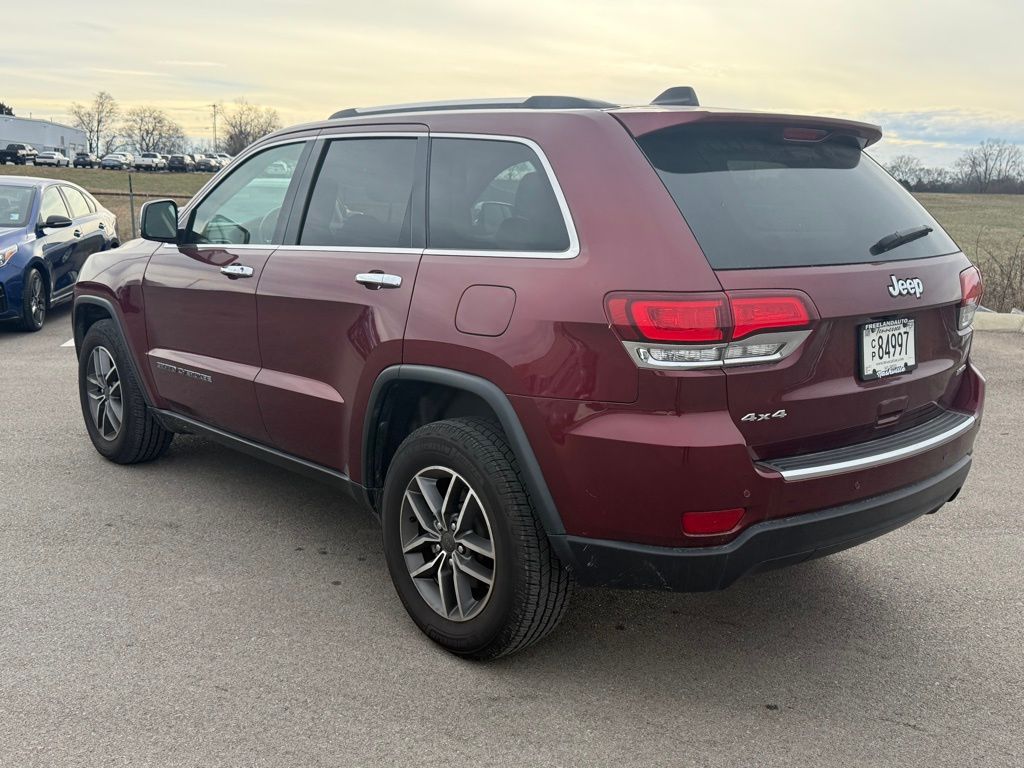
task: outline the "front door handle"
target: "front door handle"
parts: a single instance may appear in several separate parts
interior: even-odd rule
[[[254,276],[254,269],[251,267],[239,264],[232,264],[221,268],[221,273],[232,279],[247,278]]]
[[[397,288],[401,286],[402,282],[402,276],[380,272],[371,272],[356,274],[355,281],[372,290],[378,290],[384,288]]]
[[[73,236],[76,238],[80,238],[82,235],[82,231],[79,229],[75,229],[73,232]]]

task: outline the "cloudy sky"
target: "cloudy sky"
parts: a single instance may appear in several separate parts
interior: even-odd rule
[[[875,153],[882,158],[909,151],[931,164],[950,164],[965,147],[992,136],[1024,143],[1024,4],[1019,0],[616,0],[430,0],[290,0],[276,3],[183,0],[157,5],[127,0],[46,0],[46,22],[7,36],[0,52],[0,98],[21,114],[66,121],[70,101],[85,101],[98,89],[110,90],[123,106],[150,104],[163,108],[198,140],[212,135],[210,104],[240,99],[277,108],[285,124],[320,118],[342,107],[451,98],[551,93],[585,95],[625,103],[646,103],[668,85],[692,84],[708,105],[853,116],[882,124],[886,137]]]

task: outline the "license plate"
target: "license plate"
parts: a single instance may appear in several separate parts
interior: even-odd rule
[[[915,321],[909,318],[898,318],[867,324],[861,327],[861,379],[870,380],[905,373],[916,368]]]

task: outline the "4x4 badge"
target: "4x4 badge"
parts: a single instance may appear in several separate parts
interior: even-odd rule
[[[923,292],[923,282],[920,278],[898,279],[894,275],[890,275],[891,285],[887,288],[890,295],[894,297],[902,295],[915,295],[915,297],[920,298]]]

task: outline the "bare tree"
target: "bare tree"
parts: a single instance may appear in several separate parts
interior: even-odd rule
[[[163,110],[150,106],[139,106],[126,111],[121,128],[121,133],[125,142],[129,147],[138,152],[177,152],[183,149],[185,142],[184,132],[181,126],[170,118]]]
[[[916,156],[905,154],[894,157],[889,163],[885,165],[886,170],[897,180],[906,186],[911,187],[918,183],[924,175],[926,170],[922,162]]]
[[[281,127],[280,119],[275,109],[256,106],[241,99],[235,103],[234,109],[222,112],[224,127],[223,137],[220,142],[227,153],[236,155],[257,139]]]
[[[113,129],[120,111],[117,102],[109,92],[99,91],[90,105],[82,105],[76,102],[71,105],[70,110],[74,125],[86,133],[90,151],[107,154],[117,143],[118,139]]]
[[[981,193],[988,192],[996,182],[1016,181],[1024,172],[1024,154],[1019,146],[1011,144],[1001,139],[987,139],[975,148],[967,150],[956,163],[956,172],[961,183]]]

